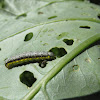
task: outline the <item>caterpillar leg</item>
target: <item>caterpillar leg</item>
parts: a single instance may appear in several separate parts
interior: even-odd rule
[[[45,60],[41,62],[40,61],[39,65],[42,69],[43,68],[46,66],[47,62],[47,60]]]

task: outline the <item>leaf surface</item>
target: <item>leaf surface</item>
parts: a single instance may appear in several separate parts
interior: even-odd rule
[[[27,1],[23,1],[25,0],[20,1],[12,0],[10,3],[9,0],[5,0],[6,8],[1,9],[0,22],[1,23],[0,30],[1,28],[0,35],[0,77],[1,75],[0,82],[0,100],[21,100],[19,99],[27,100],[56,100],[66,98],[70,98],[78,96],[82,96],[96,92],[100,90],[100,73],[99,75],[100,67],[100,45],[96,45],[89,47],[91,48],[86,49],[90,45],[99,40],[100,42],[100,21],[99,17],[100,7],[92,4],[81,1],[75,0],[77,1],[62,1],[48,2],[48,0],[34,2],[30,0],[29,5],[27,5]],[[10,57],[18,55],[24,52],[30,52],[30,51],[34,52],[49,51],[54,48],[62,48],[68,53],[62,57],[58,57],[52,61],[48,61],[45,68],[41,68],[38,63],[36,63],[25,65],[8,70],[5,66],[5,60]],[[31,72],[37,80],[31,87],[29,87],[21,82],[20,75],[26,71]],[[31,33],[32,34],[30,40],[25,41],[26,36]],[[33,7],[26,8],[30,6]],[[31,5],[35,5],[34,7]],[[25,2],[25,4],[22,3]]]

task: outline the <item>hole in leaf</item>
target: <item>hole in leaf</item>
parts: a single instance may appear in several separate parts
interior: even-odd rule
[[[98,18],[100,19],[100,14],[98,14]]]
[[[1,47],[0,50],[1,52]]]
[[[47,32],[49,30],[47,28],[43,30],[43,32]]]
[[[33,34],[31,31],[30,33],[28,33],[25,37],[24,41],[29,41],[31,38],[32,40]]]
[[[49,51],[52,52],[53,52],[55,56],[60,57],[61,57],[67,54],[67,52],[64,48],[60,48],[57,47],[53,48]]]
[[[89,63],[91,63],[91,60],[88,58],[86,58],[85,61]]]
[[[95,9],[94,6],[90,6],[90,8]]]
[[[36,80],[38,80],[34,77],[33,73],[32,73],[28,71],[24,71],[20,76],[20,80],[21,82],[29,87],[31,87]]]
[[[88,26],[80,26],[80,28],[90,29],[90,27]]]
[[[38,12],[38,14],[43,14],[43,12]]]
[[[70,33],[64,32],[63,32],[57,36],[57,38],[58,40],[68,35]]]
[[[0,6],[1,8],[5,8],[6,4],[5,6],[5,1],[4,0],[0,0]]]
[[[79,69],[79,66],[78,65],[74,65],[73,68],[74,72],[75,71]]]
[[[45,68],[47,64],[47,60],[45,60],[41,62],[40,61],[39,65],[41,68]]]
[[[100,61],[100,58],[98,58],[99,59]]]
[[[28,15],[25,13],[22,14],[17,16],[16,19],[18,19],[22,17],[26,17]]]
[[[47,19],[52,19],[58,17],[56,16],[52,16]]]
[[[75,8],[80,8],[77,6],[75,6]]]
[[[44,43],[43,46],[49,45],[48,44],[48,43]]]
[[[72,45],[74,41],[71,39],[64,39],[63,42],[64,42],[68,45]]]

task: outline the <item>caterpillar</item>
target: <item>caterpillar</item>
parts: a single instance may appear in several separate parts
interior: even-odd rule
[[[9,58],[5,61],[5,65],[8,69],[12,69],[12,68],[24,65],[32,63],[39,63],[40,67],[42,67],[42,68],[46,66],[46,62],[49,61],[51,61],[55,59],[56,58],[53,53],[54,52],[26,52],[28,53],[24,53],[13,57]]]

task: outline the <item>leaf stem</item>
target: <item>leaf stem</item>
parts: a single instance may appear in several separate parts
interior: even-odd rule
[[[40,89],[42,86],[42,84],[46,84],[45,85],[60,71],[61,71],[62,68],[69,62],[84,50],[90,45],[95,42],[99,40],[100,40],[100,33],[96,34],[91,37],[90,37],[81,43],[68,54],[64,56],[66,57],[63,57],[63,60],[62,58],[58,64],[57,62],[57,65],[50,70],[40,81],[35,87],[32,87],[32,90],[21,99],[22,100],[31,100]]]

